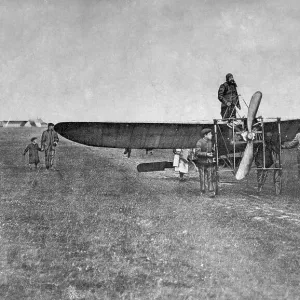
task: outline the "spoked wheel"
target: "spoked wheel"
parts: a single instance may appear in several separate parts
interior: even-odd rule
[[[282,192],[282,170],[278,169],[280,170],[274,170],[274,179],[275,193],[276,195],[280,195]]]

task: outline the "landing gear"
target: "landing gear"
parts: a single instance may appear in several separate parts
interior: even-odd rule
[[[218,185],[223,182],[218,177],[227,171],[233,173],[237,179],[243,179],[248,173],[250,169],[263,172],[265,177],[268,172],[274,171],[273,176],[274,190],[276,195],[280,195],[282,192],[282,175],[281,152],[281,129],[280,118],[276,118],[274,122],[264,121],[262,117],[255,119],[256,123],[251,126],[251,136],[244,137],[243,134],[247,132],[248,124],[239,131],[235,130],[235,123],[232,122],[233,126],[228,132],[227,121],[225,120],[214,120],[214,125],[216,152],[216,168],[215,191],[218,195]],[[278,151],[272,150],[274,155],[273,160],[275,164],[270,166],[267,158],[265,133],[271,132],[272,141],[268,140],[269,143],[273,143],[275,149],[278,144]],[[257,168],[252,168],[252,162],[258,152],[259,146],[261,150],[262,163],[256,164]],[[266,177],[262,181],[258,180],[258,195],[263,188]],[[248,165],[242,168],[240,167],[246,154],[248,154]],[[239,169],[243,170],[242,176],[237,177],[237,172]],[[242,124],[246,124],[248,119],[240,118]],[[223,149],[222,153],[226,153],[219,157],[219,148]],[[250,152],[245,154],[246,149],[251,150]],[[251,147],[247,146],[251,142]],[[267,136],[270,137],[269,133]]]

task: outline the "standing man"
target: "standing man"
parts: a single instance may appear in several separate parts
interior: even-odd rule
[[[282,149],[290,149],[295,147],[298,146],[297,149],[297,156],[298,174],[298,180],[300,180],[300,127],[299,127],[296,135],[292,141],[288,142],[283,145],[282,144]]]
[[[273,135],[272,132],[266,132],[265,137],[265,145],[264,147],[263,143],[259,143],[256,149],[255,158],[255,163],[257,167],[257,171],[258,193],[260,193],[265,182],[268,174],[268,170],[265,168],[270,168],[274,163],[274,159],[275,161],[275,167],[277,167],[276,163],[276,155],[278,155],[280,150],[279,149],[278,145],[275,144],[272,140]],[[274,171],[274,184],[275,182],[275,169]]]
[[[222,119],[231,118],[236,118],[236,106],[240,111],[241,107],[239,101],[239,99],[236,87],[237,87],[237,85],[234,80],[233,76],[230,72],[226,76],[226,82],[220,85],[218,92],[218,98],[221,103],[221,113]]]
[[[45,151],[45,164],[47,169],[52,168],[54,162],[55,150],[59,140],[57,134],[54,130],[54,124],[52,123],[48,123],[48,129],[42,133],[41,144],[41,149]]]
[[[212,137],[212,130],[207,128],[202,130],[201,133],[202,138],[197,142],[196,146],[195,155],[195,159],[194,161],[199,171],[200,185],[201,194],[204,194],[206,191],[206,182],[208,187],[209,197],[215,197],[215,193],[213,180],[214,166],[214,159]]]

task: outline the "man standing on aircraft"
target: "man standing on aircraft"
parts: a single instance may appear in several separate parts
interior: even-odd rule
[[[290,149],[295,147],[298,146],[297,149],[297,156],[298,174],[298,180],[300,180],[300,127],[299,127],[296,135],[293,140],[283,145],[282,144],[282,149]]]
[[[197,142],[195,152],[195,159],[194,161],[199,171],[200,185],[201,194],[204,194],[206,191],[206,181],[207,183],[208,191],[211,198],[215,197],[214,184],[213,179],[214,167],[214,156],[213,151],[212,134],[212,130],[207,128],[202,130],[201,133],[202,138]]]
[[[47,169],[51,168],[53,166],[55,153],[55,149],[58,143],[59,139],[57,134],[54,130],[54,124],[52,123],[48,123],[48,129],[42,133],[41,143],[41,147],[42,151],[45,150],[45,164]]]
[[[237,85],[234,80],[233,75],[229,72],[226,76],[226,82],[220,85],[218,92],[218,98],[221,103],[221,115],[223,119],[230,118],[236,118],[236,108],[241,109],[240,102],[239,104],[239,99],[236,87],[237,87]]]

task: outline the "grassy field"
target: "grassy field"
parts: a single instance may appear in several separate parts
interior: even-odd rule
[[[300,299],[300,190],[296,175],[296,154],[292,151],[284,151],[283,195],[275,197],[270,175],[261,196],[255,194],[255,172],[251,174],[248,182],[221,184],[221,195],[214,199],[199,195],[198,175],[195,170],[191,171],[185,182],[178,182],[178,175],[171,169],[164,172],[138,174],[136,170],[137,163],[172,159],[172,151],[155,151],[152,156],[146,156],[145,151],[133,150],[131,159],[125,158],[121,149],[100,149],[87,147],[62,139],[57,150],[56,171],[47,171],[43,163],[38,171],[32,171],[24,164],[22,153],[32,136],[41,136],[42,128],[0,128],[0,239],[0,299],[56,300],[63,299],[190,299]],[[222,179],[235,182],[230,173],[222,174]],[[39,155],[43,162],[43,152]]]

